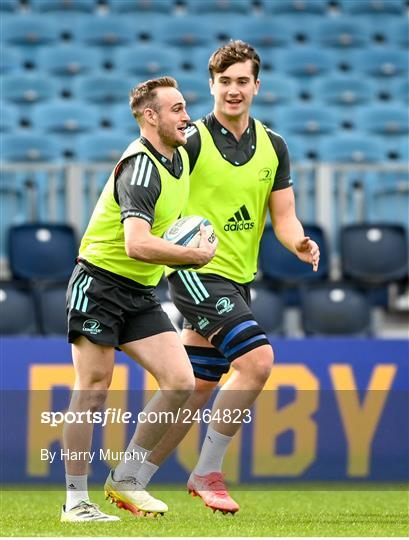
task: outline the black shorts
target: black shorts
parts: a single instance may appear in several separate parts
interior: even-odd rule
[[[185,319],[184,328],[196,330],[201,335],[207,338],[217,330],[236,320],[250,319],[254,318],[250,308],[251,301],[249,285],[239,284],[214,274],[201,274],[191,271],[180,270],[169,275],[169,289],[172,300]]]
[[[68,340],[71,344],[81,335],[85,336],[93,343],[117,347],[120,345],[161,333],[175,330],[168,316],[162,309],[158,299],[151,288],[144,290],[134,290],[122,286],[104,277],[93,275],[77,263],[70,280],[67,292]]]

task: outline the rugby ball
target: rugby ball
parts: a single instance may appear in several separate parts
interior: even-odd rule
[[[199,246],[200,242],[200,227],[202,223],[205,226],[208,237],[208,241],[212,244],[215,240],[215,235],[213,227],[208,219],[198,216],[187,216],[177,220],[167,229],[163,235],[163,238],[171,243],[187,247],[191,247],[195,248]],[[179,269],[192,267],[189,265],[182,265],[180,266],[173,266],[171,267]]]

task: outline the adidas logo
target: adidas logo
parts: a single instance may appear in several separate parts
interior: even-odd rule
[[[251,221],[251,217],[245,205],[242,205],[238,211],[236,211],[232,217],[227,220],[229,221],[225,224],[224,229],[226,232],[231,231],[236,231],[249,230],[254,227],[254,221]]]
[[[75,485],[72,483],[68,485],[68,489],[76,490],[77,489]]]

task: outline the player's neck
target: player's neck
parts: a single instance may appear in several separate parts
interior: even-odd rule
[[[146,138],[155,149],[159,153],[165,157],[172,162],[175,149],[163,143],[160,137],[155,133],[149,133],[148,137],[146,133],[144,134],[141,130],[141,135]]]
[[[234,135],[235,138],[239,141],[241,137],[247,128],[249,123],[249,114],[242,115],[236,118],[224,116],[221,112],[215,110],[214,114],[219,123]]]

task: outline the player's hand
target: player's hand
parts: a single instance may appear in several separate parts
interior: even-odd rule
[[[214,233],[209,239],[208,234],[205,227],[202,223],[200,226],[200,236],[201,236],[199,245],[197,249],[197,255],[199,256],[199,260],[196,267],[200,267],[206,265],[214,257],[218,244],[218,240]]]
[[[313,270],[315,273],[318,269],[320,256],[319,248],[316,242],[312,240],[308,237],[304,237],[295,244],[296,254],[301,261],[312,264]]]

